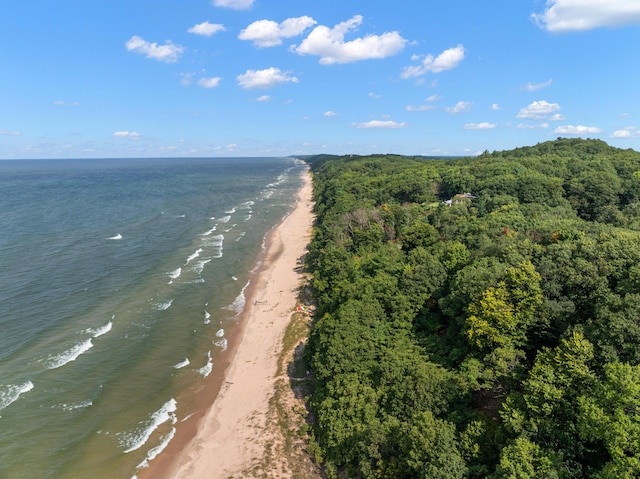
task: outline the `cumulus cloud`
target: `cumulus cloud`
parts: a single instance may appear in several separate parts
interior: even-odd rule
[[[208,21],[204,22],[196,25],[187,30],[189,31],[187,32],[208,37],[220,31],[225,31],[224,25],[220,24],[213,24]]]
[[[356,123],[352,124],[357,128],[367,129],[371,128],[394,129],[402,128],[406,127],[406,123],[403,122],[401,123],[389,120],[385,121],[381,120],[372,120],[367,122],[361,123]]]
[[[270,20],[259,20],[252,23],[240,32],[238,39],[251,41],[257,46],[262,48],[276,46],[282,44],[282,38],[290,38],[299,35],[309,28],[317,23],[312,17],[306,16],[291,18],[287,19],[280,23]]]
[[[501,109],[500,105],[497,103],[493,103],[491,106],[491,110],[492,110],[496,111]]]
[[[134,139],[138,139],[142,136],[137,132],[133,131],[129,131],[123,130],[125,131],[118,131],[114,132],[112,136],[116,138],[125,138]]]
[[[532,14],[531,18],[539,27],[551,32],[583,31],[601,27],[615,27],[634,24],[640,24],[640,3],[636,0],[547,0],[544,12],[537,14]]]
[[[634,126],[630,126],[619,130],[614,131],[610,137],[620,139],[629,138],[640,138],[640,129]]]
[[[21,136],[22,134],[22,132],[18,131],[12,131],[4,130],[0,130],[0,136]]]
[[[253,6],[254,0],[213,0],[213,5],[218,7],[222,7],[229,8],[237,10],[243,10],[251,8]]]
[[[371,92],[367,94],[370,98],[379,99],[382,97],[380,96],[382,95]]]
[[[154,42],[149,42],[134,34],[125,44],[127,50],[137,53],[144,54],[147,58],[151,58],[157,60],[169,63],[177,61],[178,57],[184,52],[184,47],[174,44],[170,41],[166,41],[162,46]]]
[[[323,116],[328,117],[332,117],[337,116],[337,113],[333,111],[330,110],[323,113]]]
[[[448,107],[444,110],[452,114],[456,114],[469,111],[471,109],[472,103],[473,102],[459,101],[455,106],[449,107]]]
[[[213,88],[218,86],[221,80],[221,77],[205,77],[198,80],[198,84],[203,87],[206,88]]]
[[[464,59],[465,53],[465,48],[461,45],[446,50],[436,57],[430,54],[423,58],[419,65],[413,65],[404,68],[401,73],[401,78],[406,79],[422,76],[430,72],[437,73],[453,69]],[[418,60],[423,57],[418,56],[414,56],[412,60]]]
[[[530,82],[525,85],[524,85],[523,89],[533,92],[547,87],[551,85],[553,81],[554,80],[550,79],[545,82],[536,84],[534,84]]]
[[[384,33],[380,35],[368,35],[345,42],[345,35],[350,31],[355,29],[362,24],[363,17],[359,14],[331,28],[322,25],[315,27],[307,37],[297,46],[292,46],[292,51],[302,55],[315,55],[320,57],[320,64],[326,65],[338,63],[342,64],[371,59],[381,59],[394,55],[403,49],[407,41],[396,31]]]
[[[241,87],[247,89],[265,89],[272,88],[282,83],[286,83],[290,82],[297,83],[298,81],[297,77],[289,75],[288,73],[274,67],[261,70],[248,70],[243,74],[238,75],[236,78]]]
[[[535,120],[544,119],[561,109],[558,103],[550,103],[544,100],[540,101],[535,101],[530,104],[526,107],[522,108],[517,115],[517,118],[528,119],[533,119]]]
[[[266,102],[271,100],[271,96],[269,95],[263,95],[256,98],[255,101],[260,102]]]
[[[480,123],[471,123],[465,124],[463,128],[469,130],[483,130],[492,129],[496,128],[497,125],[492,123],[486,122],[482,122]]]
[[[554,131],[556,134],[573,135],[596,134],[601,132],[602,130],[598,127],[578,125],[579,126],[569,125],[557,127]]]

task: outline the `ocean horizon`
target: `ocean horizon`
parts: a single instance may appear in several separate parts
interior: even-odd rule
[[[169,444],[181,422],[190,417],[197,406],[196,396],[184,392],[200,390],[222,354],[244,308],[244,295],[268,232],[292,210],[305,166],[299,159],[281,158],[157,158],[88,160],[0,160],[0,420],[0,478],[133,478]]]

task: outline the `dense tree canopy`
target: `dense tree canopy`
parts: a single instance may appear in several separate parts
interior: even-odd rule
[[[314,420],[314,433],[328,477],[377,478],[611,478],[640,476],[640,152],[612,148],[600,140],[560,139],[530,147],[483,154],[474,158],[443,159],[387,155],[307,158],[312,168],[317,219],[307,261],[312,274],[317,310],[306,356],[315,386],[310,402]]]

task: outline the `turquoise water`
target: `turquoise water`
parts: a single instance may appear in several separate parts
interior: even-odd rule
[[[176,427],[193,412],[194,405],[179,394],[207,378],[237,321],[244,304],[244,293],[267,232],[290,211],[301,183],[302,162],[288,158],[237,158],[229,159],[171,159],[0,161],[0,478],[132,478],[172,440]]]

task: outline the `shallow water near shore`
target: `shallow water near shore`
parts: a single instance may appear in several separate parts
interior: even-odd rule
[[[243,295],[266,233],[292,209],[304,164],[289,158],[237,158],[229,159],[175,159],[0,161],[0,420],[0,478],[131,478],[153,460],[173,438],[177,425],[192,414],[194,405],[181,393],[206,379],[224,348],[244,305]]]

